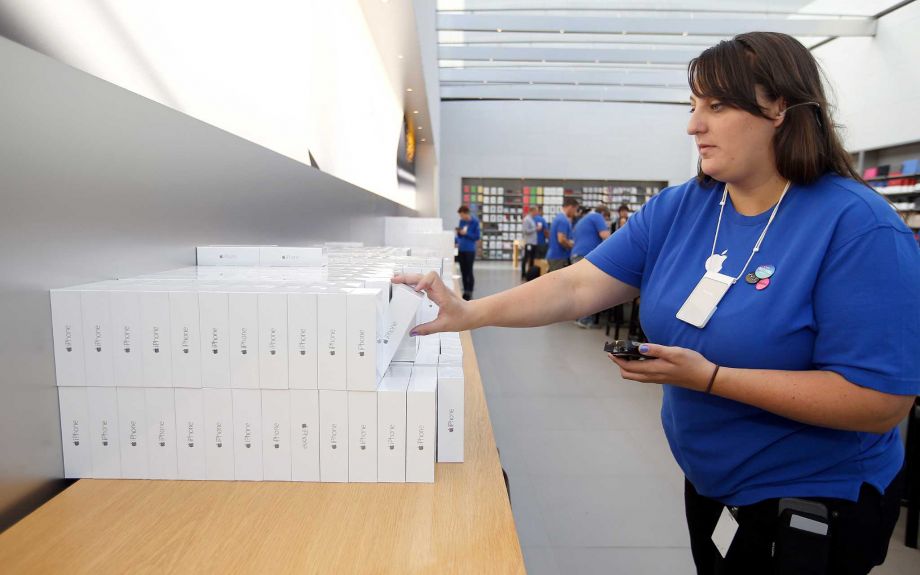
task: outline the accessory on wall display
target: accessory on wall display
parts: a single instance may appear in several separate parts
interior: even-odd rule
[[[766,278],[761,280],[755,285],[755,289],[759,291],[761,291],[767,288],[770,284],[770,278]]]
[[[728,190],[726,184],[720,204],[720,211],[710,257],[706,261],[705,266],[706,272],[677,313],[677,318],[698,328],[704,328],[716,310],[719,303],[730,288],[742,277],[762,244],[765,237],[792,182],[788,180],[784,189],[750,255],[738,276],[733,278],[719,273],[727,256],[727,250],[717,255],[716,247],[725,206],[728,196]],[[760,287],[761,282],[767,280],[773,273],[775,269],[772,265],[764,265],[756,269],[769,275],[762,277],[754,272],[755,277],[759,278],[757,283],[759,291],[765,289],[769,282]]]
[[[753,272],[746,275],[745,278],[746,283],[753,285],[759,282],[760,280]]]

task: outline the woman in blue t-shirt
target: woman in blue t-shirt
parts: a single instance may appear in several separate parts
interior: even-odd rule
[[[884,560],[899,510],[904,453],[897,429],[920,389],[920,253],[911,233],[892,208],[859,177],[837,135],[814,58],[798,41],[788,35],[758,32],[740,35],[706,50],[688,67],[692,94],[688,129],[699,149],[699,177],[656,195],[619,230],[575,266],[475,302],[463,302],[442,285],[436,275],[393,278],[426,291],[441,308],[437,320],[415,328],[418,334],[492,326],[527,327],[581,317],[642,296],[641,325],[652,342],[639,348],[646,361],[627,361],[610,356],[625,379],[665,385],[661,418],[672,452],[686,476],[685,502],[694,560],[700,573],[866,573]],[[541,302],[540,306],[519,306],[520,301]]]

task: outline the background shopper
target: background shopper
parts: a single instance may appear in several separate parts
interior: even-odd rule
[[[526,279],[528,269],[533,266],[536,253],[538,236],[542,234],[542,230],[538,230],[536,219],[539,209],[535,206],[531,206],[523,220],[522,225],[522,229],[524,245],[524,252],[521,259],[521,279]]]
[[[550,230],[549,246],[547,255],[548,268],[550,272],[560,269],[570,265],[571,249],[573,245],[571,219],[578,208],[578,202],[573,198],[564,198],[562,209],[554,218]]]
[[[920,252],[911,232],[887,203],[858,177],[836,131],[813,55],[796,40],[782,33],[742,33],[705,51],[689,65],[692,106],[687,132],[694,137],[700,152],[699,177],[657,194],[622,228],[576,265],[470,304],[455,297],[434,274],[393,278],[425,291],[441,307],[437,320],[414,328],[420,334],[485,326],[530,327],[582,316],[643,296],[642,325],[651,342],[640,347],[647,361],[626,361],[610,356],[626,380],[663,385],[662,423],[673,454],[686,476],[685,503],[693,557],[700,574],[771,574],[787,563],[805,563],[809,573],[864,574],[883,562],[899,510],[904,452],[897,428],[920,389]],[[739,523],[723,557],[710,536],[729,513]],[[693,297],[697,284],[711,288],[727,278],[722,298]],[[813,537],[801,538],[790,526],[794,516],[812,521]],[[825,516],[788,510],[789,498],[802,499]],[[688,300],[710,317],[699,319],[680,311]]]
[[[469,207],[462,204],[458,210],[460,218],[456,231],[456,243],[458,247],[458,261],[461,272],[463,288],[463,300],[471,300],[475,281],[473,273],[473,266],[477,249],[477,243],[481,236],[479,220],[471,214]]]
[[[618,215],[611,223],[611,234],[624,226],[625,226],[628,221],[631,210],[627,204],[621,204],[617,211]]]
[[[537,215],[533,218],[537,225],[537,250],[535,255],[536,259],[542,259],[546,258],[547,247],[547,243],[549,236],[549,227],[543,215],[543,210],[542,206],[537,206]]]
[[[608,228],[609,211],[604,204],[599,204],[593,211],[584,215],[574,227],[574,242],[572,250],[572,263],[576,263],[582,259],[611,234]],[[585,328],[598,325],[597,321],[597,313],[577,319],[575,323],[580,327]]]

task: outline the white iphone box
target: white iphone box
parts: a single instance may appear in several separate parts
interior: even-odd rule
[[[392,368],[382,381],[378,389],[378,482],[406,482],[406,395],[412,368]]]
[[[261,392],[257,389],[232,389],[233,413],[235,480],[242,480],[261,481],[263,477],[262,460],[261,396]]]
[[[202,342],[201,370],[202,386],[208,388],[230,388],[229,332],[229,294],[215,291],[202,291],[198,293],[200,331]]]
[[[437,385],[437,368],[414,366],[407,392],[407,412],[406,478],[406,482],[420,482],[429,483],[434,482],[435,451],[437,443],[436,403]]]
[[[175,414],[176,422],[177,478],[181,480],[202,480],[207,478],[206,458],[206,445],[204,411],[204,391],[200,389],[179,388],[175,390]]]
[[[258,266],[260,262],[260,246],[199,246],[196,251],[197,253],[197,266]]]
[[[209,388],[203,390],[204,406],[205,431],[203,439],[206,443],[206,476],[208,480],[233,480],[235,475],[234,449],[233,410],[232,392],[228,389]]]
[[[317,309],[316,305],[317,297],[316,293],[288,293],[288,358],[289,388],[294,389],[317,389]]]
[[[78,290],[50,290],[52,326],[56,379],[58,386],[85,386],[83,331],[81,294]]]
[[[259,377],[260,387],[264,389],[289,389],[288,381],[287,304],[287,297],[286,293],[275,293],[260,293],[258,297],[259,361]]]
[[[349,482],[377,482],[378,472],[377,463],[377,391],[348,391],[348,478]]]
[[[346,369],[347,381],[346,385],[348,390],[361,391],[374,391],[380,378],[382,378],[386,366],[378,365],[377,358],[378,345],[377,332],[378,317],[380,313],[378,302],[380,289],[359,288],[350,290],[346,295],[347,325],[346,348],[347,364]]]
[[[464,373],[462,367],[438,367],[437,399],[438,432],[437,437],[437,462],[464,462]]]
[[[259,265],[263,266],[302,267],[316,267],[325,265],[323,247],[298,247],[276,246],[264,246],[260,248],[260,261]]]
[[[291,422],[291,435],[292,449],[291,453],[292,473],[292,480],[297,481],[320,482],[319,431],[319,398],[317,390],[297,390],[293,389],[289,391],[290,396]]]
[[[414,362],[416,356],[418,352],[418,337],[411,336],[407,333],[403,338],[393,356],[391,362]]]
[[[231,387],[238,389],[259,389],[259,349],[258,326],[258,294],[251,292],[229,293],[230,357],[230,375]]]
[[[87,290],[81,292],[84,350],[84,366],[87,385],[93,387],[110,387],[114,386],[112,351],[113,341],[111,330],[110,297],[109,292],[97,289]]]
[[[84,478],[93,476],[92,465],[92,443],[90,431],[90,415],[86,387],[63,387],[58,389],[60,409],[64,470],[64,478]]]
[[[172,349],[172,379],[174,387],[202,388],[201,371],[200,326],[199,316],[198,297],[197,292],[186,290],[169,292],[170,312],[170,326]]]
[[[379,369],[384,373],[393,359],[400,361],[396,357],[397,351],[403,348],[403,341],[410,329],[414,324],[415,317],[422,300],[422,295],[405,285],[399,284],[393,286],[392,297],[388,310],[388,319],[386,323],[386,330],[379,336],[378,361],[380,365]],[[410,361],[414,359],[415,338],[410,338],[405,347],[413,350]]]
[[[117,389],[118,415],[120,438],[121,477],[129,479],[149,479],[145,391],[143,388],[122,387]]]
[[[347,391],[319,389],[320,448],[320,479],[324,482],[348,482],[348,400]]]
[[[146,388],[145,393],[149,474],[149,479],[176,479],[178,475],[177,467],[176,428],[174,390],[166,388]]]
[[[345,292],[317,293],[317,330],[318,334],[317,359],[318,373],[317,380],[319,389],[338,390],[343,390],[347,389],[346,326],[346,297]]]
[[[141,336],[143,381],[145,387],[172,387],[171,333],[169,295],[168,291],[144,290],[139,293],[142,332]]]
[[[88,387],[87,396],[90,418],[90,435],[92,442],[92,465],[94,478],[116,479],[121,477],[119,439],[117,411],[118,413],[116,390],[112,387]]]
[[[133,387],[143,387],[145,382],[143,376],[143,350],[140,344],[142,334],[139,292],[129,289],[118,290],[110,293],[110,306],[112,331],[115,342],[112,355],[113,363],[113,375],[116,387],[128,386]]]
[[[291,398],[289,390],[261,390],[262,412],[263,462],[263,479],[267,481],[292,481],[291,423]]]

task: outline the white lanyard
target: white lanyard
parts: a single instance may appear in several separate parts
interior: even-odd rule
[[[719,217],[710,257],[707,261],[706,272],[677,313],[676,317],[681,320],[700,329],[704,328],[716,310],[719,303],[730,288],[744,275],[754,256],[759,250],[770,226],[777,213],[778,209],[790,186],[788,180],[779,200],[774,208],[766,225],[755,245],[750,256],[737,277],[732,277],[719,273],[721,262],[717,263],[718,268],[711,269],[709,263],[714,257],[724,209],[728,194],[727,185],[723,193]]]
[[[732,282],[733,286],[743,276],[754,256],[758,252],[770,226],[776,215],[782,201],[791,185],[791,181],[787,181],[783,191],[778,201],[773,210],[765,227],[756,243],[748,259],[742,268],[741,272]],[[722,198],[720,204],[720,212],[712,248],[711,257],[715,254],[717,241],[719,234],[721,222],[728,194],[727,184],[724,189]]]

